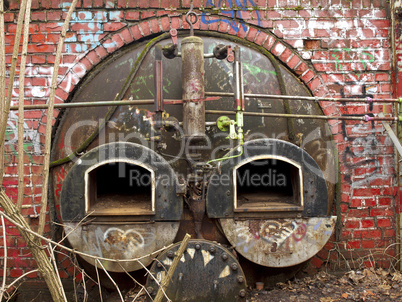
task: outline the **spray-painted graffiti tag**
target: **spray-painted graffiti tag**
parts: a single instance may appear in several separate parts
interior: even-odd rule
[[[24,131],[24,141],[23,148],[31,162],[33,163],[33,159],[32,154],[40,154],[41,150],[40,149],[40,138],[39,134],[36,130],[30,129],[25,121],[23,125]],[[18,116],[11,110],[9,117],[6,130],[5,137],[6,138],[5,145],[9,147],[12,155],[18,158],[18,153],[16,147],[18,140]],[[6,162],[11,162],[11,157],[6,154],[5,159]]]
[[[251,0],[239,0],[231,1],[233,0],[224,1],[220,0],[217,7],[214,5],[212,0],[207,0],[207,4],[206,4],[205,8],[219,8],[220,13],[229,19],[216,19],[210,20],[206,18],[207,14],[206,12],[203,12],[201,16],[201,20],[204,24],[208,24],[212,23],[221,22],[227,23],[235,32],[239,32],[240,28],[247,32],[247,27],[243,21],[245,12],[248,11],[248,7],[254,7],[257,5]],[[257,23],[259,26],[261,25],[259,12],[257,10],[256,15]],[[237,18],[241,19],[238,23],[233,20]]]

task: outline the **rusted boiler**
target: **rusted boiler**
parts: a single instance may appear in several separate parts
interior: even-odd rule
[[[315,119],[287,118],[282,114],[323,115],[319,104],[300,100],[281,99],[280,95],[309,96],[309,91],[295,76],[264,49],[227,36],[198,31],[195,37],[192,33],[171,31],[171,37],[160,36],[150,41],[132,44],[103,62],[89,74],[72,95],[71,102],[98,102],[116,100],[116,106],[102,106],[67,109],[58,121],[52,153],[53,163],[54,218],[63,224],[68,243],[77,250],[99,257],[125,260],[142,257],[140,261],[102,262],[104,267],[117,275],[149,268],[157,280],[164,276],[185,233],[191,234],[192,238],[176,270],[167,294],[173,301],[245,301],[246,284],[262,281],[267,283],[290,277],[323,247],[333,232],[336,218],[330,215],[334,199],[338,172],[336,154],[330,130],[325,120]],[[153,277],[147,277],[147,287],[153,296],[158,289]],[[81,259],[84,266],[95,266],[95,260],[85,256]],[[159,254],[152,253],[173,243],[178,243]]]

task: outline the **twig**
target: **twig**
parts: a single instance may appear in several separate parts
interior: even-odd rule
[[[4,220],[4,219],[3,215],[1,218],[3,235],[4,252],[3,263],[3,275],[2,286],[0,292],[0,301],[2,301],[5,288],[7,273],[7,251],[6,232],[6,228]]]
[[[5,52],[5,37],[4,14],[4,0],[0,0],[0,121],[0,125],[2,125],[3,118],[6,119],[8,118],[2,114],[4,111],[5,89],[6,75]],[[4,145],[3,140],[0,140],[0,174],[3,174],[4,170],[4,153],[5,149]],[[2,181],[0,178],[0,186],[2,186]]]
[[[82,276],[83,279],[82,279],[84,291],[84,301],[82,302],[86,302],[88,297],[86,286],[85,275],[87,273],[83,273]]]
[[[18,148],[17,146],[18,154],[18,186],[17,207],[20,211],[23,202],[24,192],[24,130],[24,94],[26,58],[27,58],[27,49],[29,34],[29,30],[31,10],[31,4],[32,0],[28,0],[26,7],[24,26],[23,41],[20,66],[19,81],[19,87],[18,120]]]
[[[96,262],[95,264],[95,268],[98,282],[99,292],[100,298],[100,302],[103,302],[102,293],[101,284],[99,276],[98,268]]]
[[[122,302],[124,302],[124,299],[120,290],[118,286],[114,280],[107,271],[101,262],[97,258],[97,262],[102,268],[105,273],[109,278],[116,288],[120,297]],[[96,263],[95,264],[96,266]]]
[[[67,302],[67,300],[63,286],[61,280],[57,266],[54,254],[54,251],[51,244],[49,242],[48,244],[48,248],[50,256],[51,259],[57,276],[60,290],[61,291],[66,302]]]
[[[30,274],[38,272],[38,269],[33,269],[35,270],[32,270],[28,272],[25,273],[17,278],[11,283],[8,286],[7,284],[7,288],[11,288],[15,284],[20,280]]]
[[[120,267],[134,282],[141,287],[141,289],[139,292],[143,291],[141,290],[146,290],[145,291],[151,300],[152,298],[150,294],[146,289],[145,286],[140,283],[128,273],[126,269],[119,263],[121,262],[118,262],[118,263]],[[138,295],[139,294],[137,294],[133,301],[135,301],[135,300]]]
[[[163,293],[163,294],[169,302],[171,301],[167,295],[164,289],[162,288],[161,287],[160,282],[155,277],[145,266],[141,261],[138,261],[138,262],[147,272],[150,276],[155,282],[161,290]]]
[[[94,211],[93,211],[89,213],[79,221],[75,227],[73,228],[70,227],[71,230],[64,235],[59,241],[59,243],[63,242],[68,236],[78,228],[85,219],[94,213]],[[64,231],[66,229],[66,225],[57,223],[58,225],[63,226]],[[54,249],[56,247],[55,245]]]
[[[175,256],[165,278],[162,280],[161,285],[158,290],[157,294],[154,300],[156,302],[161,302],[163,298],[163,291],[166,290],[172,277],[183,254],[187,247],[189,241],[192,235],[186,234],[178,250],[175,254]]]
[[[4,107],[3,105],[3,118],[1,122],[0,129],[0,144],[4,145],[3,144],[5,138],[5,134],[6,130],[8,117],[10,110],[12,94],[16,68],[18,56],[19,47],[23,22],[23,17],[26,10],[26,6],[27,0],[22,0],[19,12],[16,31],[15,35],[11,66],[9,78],[9,86],[7,92],[7,97],[6,102]],[[4,175],[4,168],[3,166],[0,172],[0,184],[2,184]],[[0,47],[4,47],[3,43]]]
[[[138,292],[136,296],[133,298],[132,302],[135,302],[138,296],[139,297],[140,296],[143,290],[145,290],[145,293],[146,291],[149,296],[150,296],[146,289],[143,287],[138,291]]]
[[[73,282],[74,294],[75,302],[78,302],[77,292],[76,277],[76,268],[74,265],[73,276]]]
[[[44,158],[43,169],[42,198],[41,199],[41,208],[39,218],[38,233],[42,235],[44,231],[46,217],[47,205],[47,198],[49,171],[50,156],[51,142],[51,136],[53,116],[54,106],[55,93],[57,85],[57,79],[62,50],[66,34],[71,17],[76,5],[78,0],[73,0],[70,7],[65,20],[60,37],[58,43],[55,60],[48,104],[49,106],[47,115]]]

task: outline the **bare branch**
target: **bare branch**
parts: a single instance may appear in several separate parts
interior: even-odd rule
[[[7,251],[6,232],[6,228],[5,223],[3,215],[1,218],[3,234],[4,253],[3,262],[3,277],[2,286],[0,290],[0,301],[2,301],[4,292],[5,290],[5,286],[7,274]]]
[[[97,258],[97,263],[101,266],[105,273],[109,278],[116,288],[118,292],[122,302],[124,302],[124,299],[120,290],[118,286],[114,280],[107,271],[100,261]]]
[[[24,96],[25,88],[24,90],[25,80],[25,72],[27,53],[27,49],[29,33],[30,18],[31,12],[31,6],[32,0],[28,0],[26,8],[24,25],[23,42],[21,57],[20,69],[19,78],[19,87],[18,120],[18,148],[17,146],[18,154],[18,188],[17,207],[20,211],[23,202],[24,192],[24,130]]]
[[[103,302],[102,294],[101,283],[100,281],[98,268],[95,262],[95,268],[98,282],[99,292],[100,298],[100,302]],[[96,261],[98,261],[97,259]]]
[[[0,113],[4,112],[5,91],[6,75],[5,52],[5,37],[4,14],[4,0],[0,0]],[[5,149],[4,147],[3,140],[0,140],[0,174],[3,174],[4,170],[4,153]],[[7,120],[7,116],[0,114],[0,125],[2,125],[3,118]],[[2,184],[2,179],[0,179],[0,187]]]
[[[45,147],[43,169],[43,180],[42,189],[41,208],[39,218],[38,233],[42,235],[44,231],[46,217],[47,205],[48,182],[49,174],[50,153],[51,145],[51,136],[53,116],[54,106],[55,93],[57,85],[57,79],[60,61],[61,59],[61,54],[63,47],[66,34],[72,14],[74,10],[78,0],[73,0],[70,7],[65,20],[60,37],[58,43],[56,54],[52,79],[50,90],[50,94],[48,104],[49,107],[48,110],[46,126],[46,132]]]
[[[5,134],[6,130],[8,117],[10,109],[13,87],[18,56],[18,52],[19,48],[22,29],[23,23],[23,18],[26,8],[27,0],[22,0],[19,12],[15,37],[12,58],[9,80],[9,86],[7,92],[7,97],[5,106],[3,106],[3,118],[1,122],[0,129],[0,144],[3,144],[5,138]],[[4,183],[3,182],[4,170],[3,168],[0,172],[0,184]],[[2,44],[3,48],[5,44]]]
[[[38,271],[38,269],[33,269],[35,270],[32,270],[23,274],[17,278],[5,288],[9,289],[7,288],[12,288],[15,284],[25,277],[33,273],[39,272]]]
[[[51,243],[48,243],[48,248],[50,257],[52,261],[58,280],[57,280],[59,284],[60,291],[63,293],[63,297],[65,300],[67,302],[67,300],[63,286],[61,280],[57,266],[54,254],[54,251],[52,247]]]
[[[126,269],[118,262],[118,263],[120,267],[134,282],[141,287],[141,289],[138,294],[137,294],[133,300],[134,302],[135,300],[139,295],[142,290],[144,290],[152,301],[152,298],[150,294],[146,289],[145,286],[140,283],[128,273]],[[148,272],[149,274],[149,271]]]

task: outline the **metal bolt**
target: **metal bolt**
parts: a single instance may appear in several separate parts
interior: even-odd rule
[[[148,287],[147,290],[149,294],[152,294],[154,290],[153,287]]]
[[[168,259],[169,258],[173,258],[174,256],[174,252],[172,251],[168,251],[167,254]]]
[[[226,192],[227,197],[228,196],[230,196],[230,191],[228,189]]]
[[[200,250],[201,246],[200,244],[196,244],[195,247],[196,250]]]
[[[238,267],[237,263],[232,263],[231,265],[231,269],[235,271],[239,268]]]
[[[228,255],[225,253],[224,252],[221,256],[224,261],[226,261],[228,259]]]
[[[238,276],[237,279],[238,284],[239,283],[243,283],[244,281],[244,277],[242,276]]]
[[[215,247],[211,246],[209,249],[209,251],[211,254],[215,253]]]
[[[80,199],[83,199],[85,197],[82,195],[80,195]]]
[[[163,265],[159,262],[156,263],[158,264],[156,264],[158,268],[161,268],[162,266]]]
[[[239,296],[243,298],[246,296],[246,292],[243,288],[241,291],[240,289]]]

